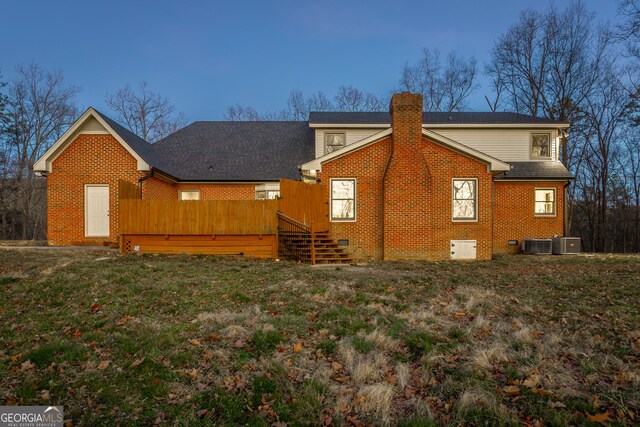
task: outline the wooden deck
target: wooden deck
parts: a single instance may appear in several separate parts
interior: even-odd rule
[[[192,235],[124,235],[122,239],[123,245],[121,253],[152,253],[185,254],[230,255],[236,255],[249,256],[257,258],[277,258],[278,252],[277,239],[275,235],[228,235],[214,236]]]

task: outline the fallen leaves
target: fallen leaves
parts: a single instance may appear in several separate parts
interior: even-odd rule
[[[136,367],[143,363],[145,359],[145,357],[140,358],[142,359],[138,359],[133,362],[129,367],[132,368]]]
[[[111,361],[107,360],[103,360],[98,364],[97,369],[102,370],[107,369],[111,363]]]
[[[298,353],[302,351],[302,344],[300,342],[296,342],[293,347],[293,351],[294,353]]]
[[[518,396],[520,393],[520,387],[513,385],[509,385],[511,386],[505,386],[503,389],[504,392],[512,396]]]
[[[605,425],[609,423],[611,420],[610,416],[608,411],[600,414],[592,415],[588,412],[585,412],[585,415],[590,422],[593,422]]]

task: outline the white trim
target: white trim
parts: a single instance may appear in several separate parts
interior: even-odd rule
[[[479,220],[479,211],[478,207],[479,203],[478,196],[478,178],[456,177],[452,177],[451,182],[451,188],[452,192],[451,197],[451,218],[452,222],[457,223],[477,223]],[[454,187],[453,185],[454,181],[474,181],[474,218],[471,219],[457,218],[454,217]]]
[[[178,200],[181,201],[197,201],[201,200],[201,190],[199,189],[190,189],[186,188],[188,189],[179,189],[178,192]],[[198,197],[197,199],[182,199],[182,194],[184,193],[197,193]]]
[[[554,161],[557,160],[553,158],[554,150],[552,139],[552,135],[551,132],[537,131],[529,132],[529,160],[534,161]],[[533,139],[534,135],[548,135],[549,152],[549,156],[534,156],[532,152],[533,150]]]
[[[522,129],[547,129],[551,130],[556,129],[565,129],[570,127],[570,124],[564,123],[552,123],[546,124],[534,123],[526,124],[528,123],[518,124],[478,124],[460,123],[456,124],[446,123],[441,123],[437,124],[422,124],[423,128],[455,129],[460,128],[472,129],[475,128],[489,128],[502,129],[507,128],[511,129],[515,128]]]
[[[95,130],[93,131],[82,131],[77,134],[79,135],[83,134],[94,135],[110,135],[110,132],[106,131],[107,130],[103,131]]]
[[[52,172],[52,163],[67,147],[72,141],[71,137],[74,136],[87,119],[92,118],[96,119],[137,161],[137,167],[139,171],[148,171],[151,169],[149,164],[144,161],[102,118],[92,107],[89,107],[57,141],[37,160],[33,167],[34,171],[45,172]],[[87,131],[86,134],[91,134],[95,131]]]
[[[423,123],[421,127],[426,128],[450,129],[463,128],[473,129],[474,128],[492,128],[501,129],[508,128],[531,129],[565,129],[571,126],[567,123],[520,123],[516,124],[510,123],[475,124],[471,123],[458,123],[454,124],[448,123]],[[348,123],[314,123],[310,122],[308,127],[315,128],[386,128],[391,127],[391,123],[364,123],[360,124]]]
[[[353,223],[357,221],[357,178],[353,177],[336,177],[334,178],[330,178],[330,182],[329,189],[330,193],[329,197],[330,201],[330,209],[329,216],[330,222],[345,223]],[[353,219],[333,219],[333,191],[332,187],[333,181],[353,181],[354,185],[353,190],[353,203],[354,201],[353,212],[354,212]]]
[[[342,123],[311,123],[310,121],[309,126],[311,128],[323,128],[336,129],[341,128],[339,129],[352,128],[361,128],[365,129],[370,128],[374,129],[375,128],[387,128],[391,127],[391,124],[368,124],[362,123],[364,124]]]
[[[484,162],[488,164],[490,172],[499,171],[506,171],[511,170],[511,165],[496,158],[479,151],[432,131],[423,128],[422,135],[438,144],[443,145],[451,149],[460,153]]]
[[[547,217],[550,218],[557,217],[557,188],[553,187],[534,187],[534,217],[539,218],[543,218]],[[545,213],[536,213],[535,207],[537,202],[536,197],[536,193],[538,190],[542,191],[549,190],[553,190],[553,213],[549,214]]]
[[[110,210],[111,206],[110,201],[111,203],[110,197],[111,197],[109,184],[84,184],[84,236],[92,238],[99,238],[104,237],[109,238],[111,233]],[[88,228],[89,223],[88,218],[88,189],[91,187],[105,187],[108,189],[107,196],[108,209],[107,214],[109,226],[108,226],[110,232],[106,235],[89,235]]]
[[[359,149],[363,148],[388,136],[392,134],[392,128],[384,130],[352,144],[350,144],[340,149],[333,152],[317,158],[300,166],[301,170],[312,170],[321,171],[322,164],[337,158],[341,157]]]

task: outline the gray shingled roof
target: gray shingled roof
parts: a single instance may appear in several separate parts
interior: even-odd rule
[[[138,136],[118,123],[102,113],[94,109],[96,112],[132,149],[150,165],[154,165],[159,162],[155,155],[154,146]]]
[[[315,158],[314,132],[306,122],[217,122],[203,121],[195,122],[154,144],[148,143],[105,115],[96,111],[123,140],[151,166],[182,181],[276,181],[281,178],[298,179],[300,165]],[[496,179],[572,179],[571,173],[559,162],[509,162],[513,170],[496,175]],[[311,113],[310,122],[319,123],[323,120],[338,120],[334,123],[385,123],[383,116],[389,121],[389,113]],[[465,117],[464,123],[493,123],[488,115],[509,118],[513,124],[515,120],[538,119],[513,113],[424,113],[423,117],[435,117],[444,121],[444,115],[454,115],[458,121]],[[429,123],[438,123],[432,119]],[[345,122],[345,118],[352,121]]]
[[[530,124],[543,124],[558,125],[563,123],[544,118],[508,112],[423,112],[423,124],[521,124],[525,125]],[[391,118],[389,112],[311,112],[309,116],[309,122],[316,124],[391,124]]]
[[[539,161],[533,162],[508,162],[513,168],[509,171],[498,174],[495,178],[496,180],[505,179],[574,179],[571,174],[563,164],[559,162]]]
[[[299,179],[299,165],[314,158],[314,135],[307,122],[212,122],[198,121],[163,139],[152,146],[158,161],[155,167],[181,180],[192,181],[276,181],[282,178]]]

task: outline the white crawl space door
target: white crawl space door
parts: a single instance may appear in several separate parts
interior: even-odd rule
[[[87,237],[109,237],[109,185],[87,185],[85,188],[85,222],[86,226],[85,233]]]
[[[476,259],[476,240],[451,240],[451,259],[456,260],[472,260]]]

